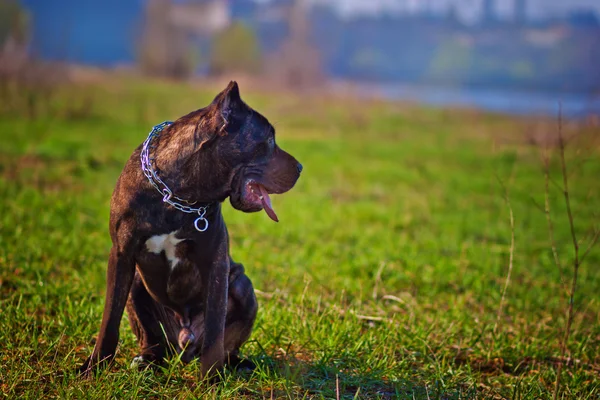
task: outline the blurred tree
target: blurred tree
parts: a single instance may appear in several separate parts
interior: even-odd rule
[[[175,25],[171,19],[172,7],[171,0],[149,0],[146,7],[143,24],[141,41],[138,53],[138,63],[142,71],[149,75],[177,78],[186,78],[192,75],[198,62],[198,53],[192,44],[185,30]]]
[[[389,58],[378,49],[370,47],[361,47],[356,49],[349,61],[349,65],[354,74],[368,79],[371,78],[377,78],[377,73],[381,70],[380,67],[389,64]]]
[[[26,46],[30,37],[31,30],[30,19],[28,14],[17,0],[0,0],[0,46],[5,47],[9,42],[13,43],[10,45]]]
[[[260,70],[261,64],[261,53],[260,48],[256,34],[253,29],[241,22],[236,22],[216,35],[212,45],[212,50],[210,58],[210,70],[212,74],[220,74],[235,71],[239,72],[256,73]]]
[[[472,52],[469,44],[462,42],[457,38],[452,37],[441,41],[431,61],[427,77],[435,82],[454,83],[458,84],[463,83],[472,61]]]
[[[290,9],[288,21],[289,35],[283,43],[281,48],[267,63],[270,70],[268,75],[278,78],[288,85],[298,89],[313,87],[322,83],[324,79],[323,68],[321,54],[311,39],[312,33],[312,29],[311,22],[308,15],[309,9],[309,3],[305,0],[294,0]]]
[[[29,15],[17,0],[0,0],[0,74],[3,80],[7,79],[11,79],[24,72],[24,67],[29,61],[29,54],[28,49],[31,33],[31,27]]]
[[[30,15],[18,0],[0,0],[0,113],[8,112],[12,115],[22,115],[31,119],[35,118],[42,112],[51,113],[54,102],[52,98],[57,91],[57,87],[68,81],[68,73],[65,67],[57,63],[42,62],[31,56],[29,47],[32,33],[32,27]]]

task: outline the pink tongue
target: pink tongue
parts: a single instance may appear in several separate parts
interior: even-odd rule
[[[270,198],[268,193],[266,189],[261,185],[257,185],[259,189],[261,197],[261,200],[263,208],[267,214],[273,221],[278,222],[278,218],[272,207]]]

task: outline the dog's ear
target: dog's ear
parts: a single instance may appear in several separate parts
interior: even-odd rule
[[[213,106],[217,114],[221,117],[223,125],[218,130],[220,134],[223,134],[234,113],[243,109],[244,104],[240,96],[239,88],[237,82],[231,81],[225,89],[216,96],[212,103]]]
[[[195,147],[200,148],[206,143],[218,136],[222,136],[226,134],[226,129],[232,118],[232,116],[235,112],[243,109],[244,105],[239,93],[239,87],[235,81],[231,81],[225,89],[216,96],[209,107],[208,113],[199,122],[195,129]]]

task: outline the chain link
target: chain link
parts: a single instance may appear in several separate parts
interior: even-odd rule
[[[200,216],[194,222],[194,226],[198,231],[203,232],[207,230],[209,225],[208,220],[204,217],[209,206],[202,206],[196,208],[181,204],[178,201],[193,205],[197,202],[191,202],[173,195],[172,191],[161,179],[157,174],[152,165],[154,160],[149,153],[157,146],[152,144],[152,140],[160,134],[164,128],[172,124],[172,121],[166,121],[153,127],[146,140],[144,141],[140,155],[142,171],[149,181],[154,187],[163,197],[163,201],[176,209],[185,213],[196,213]],[[200,221],[203,225],[199,226]]]

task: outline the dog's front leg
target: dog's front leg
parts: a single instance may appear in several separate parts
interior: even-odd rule
[[[222,368],[225,361],[224,338],[227,309],[230,260],[228,256],[224,256],[222,259],[214,263],[211,267],[206,294],[205,311],[204,339],[202,347],[201,366],[202,376],[209,378]]]
[[[102,321],[99,335],[92,354],[78,371],[82,374],[89,375],[92,369],[106,362],[111,361],[115,354],[119,337],[119,327],[135,272],[135,262],[132,254],[126,253],[120,253],[116,246],[113,246],[110,253],[107,272],[107,287]]]

